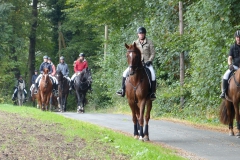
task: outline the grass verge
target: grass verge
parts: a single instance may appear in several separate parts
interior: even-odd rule
[[[176,156],[176,151],[164,148],[158,145],[155,145],[151,143],[146,143],[139,141],[135,140],[131,137],[122,134],[99,126],[83,122],[77,120],[69,119],[57,114],[49,112],[43,112],[38,109],[29,107],[19,107],[6,104],[0,105],[0,110],[5,112],[12,113],[22,116],[20,117],[32,118],[42,122],[42,123],[49,124],[53,123],[56,124],[60,124],[61,127],[55,128],[57,132],[65,137],[65,141],[72,142],[76,140],[76,138],[80,138],[85,140],[86,146],[82,149],[78,151],[71,151],[73,152],[77,152],[78,157],[75,159],[84,159],[84,157],[92,157],[89,159],[113,159],[113,157],[120,159],[149,159],[174,160],[178,160],[185,159],[177,155]],[[37,160],[41,157],[36,157]]]

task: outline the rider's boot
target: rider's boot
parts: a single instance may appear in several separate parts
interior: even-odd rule
[[[228,80],[223,79],[222,84],[223,89],[222,87],[222,94],[221,92],[220,98],[223,98],[224,100],[227,89],[228,85]]]
[[[35,83],[35,87],[34,94],[37,94],[38,92],[38,83]]]
[[[124,97],[125,95],[125,85],[126,77],[122,77],[122,89],[119,90],[115,93],[118,95]]]
[[[17,95],[18,91],[16,87],[14,90],[13,96],[12,94],[12,98],[13,102],[17,97]]]
[[[155,81],[151,81],[151,91],[150,98],[153,102],[156,98],[155,92],[156,90],[156,79]]]

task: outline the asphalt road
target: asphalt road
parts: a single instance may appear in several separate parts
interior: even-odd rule
[[[240,160],[240,138],[228,136],[228,133],[221,133],[214,131],[204,130],[196,128],[182,124],[166,121],[160,120],[154,120],[150,119],[149,124],[149,136],[151,141],[163,144],[165,144],[174,148],[182,150],[192,154],[196,156],[194,159],[198,157],[202,159],[215,160]],[[68,112],[64,113],[59,113],[67,117],[75,119],[82,121],[88,122],[109,128],[127,133],[133,134],[133,125],[132,121],[131,116],[119,114],[89,114],[85,113],[83,114],[71,113]],[[190,155],[189,159],[192,159]]]

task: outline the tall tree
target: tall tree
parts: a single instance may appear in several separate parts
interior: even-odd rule
[[[31,77],[33,73],[34,75],[35,65],[35,61],[36,39],[37,24],[38,14],[38,7],[37,9],[38,4],[38,0],[33,0],[32,7],[32,13],[31,24],[31,28],[29,37],[30,45],[29,43],[29,48],[28,65],[28,72],[30,73],[28,79],[28,84],[31,84]]]

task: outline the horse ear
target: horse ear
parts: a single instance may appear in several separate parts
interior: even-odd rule
[[[133,45],[136,49],[136,43],[134,41]]]
[[[125,42],[125,46],[128,50],[129,48],[129,47]]]

